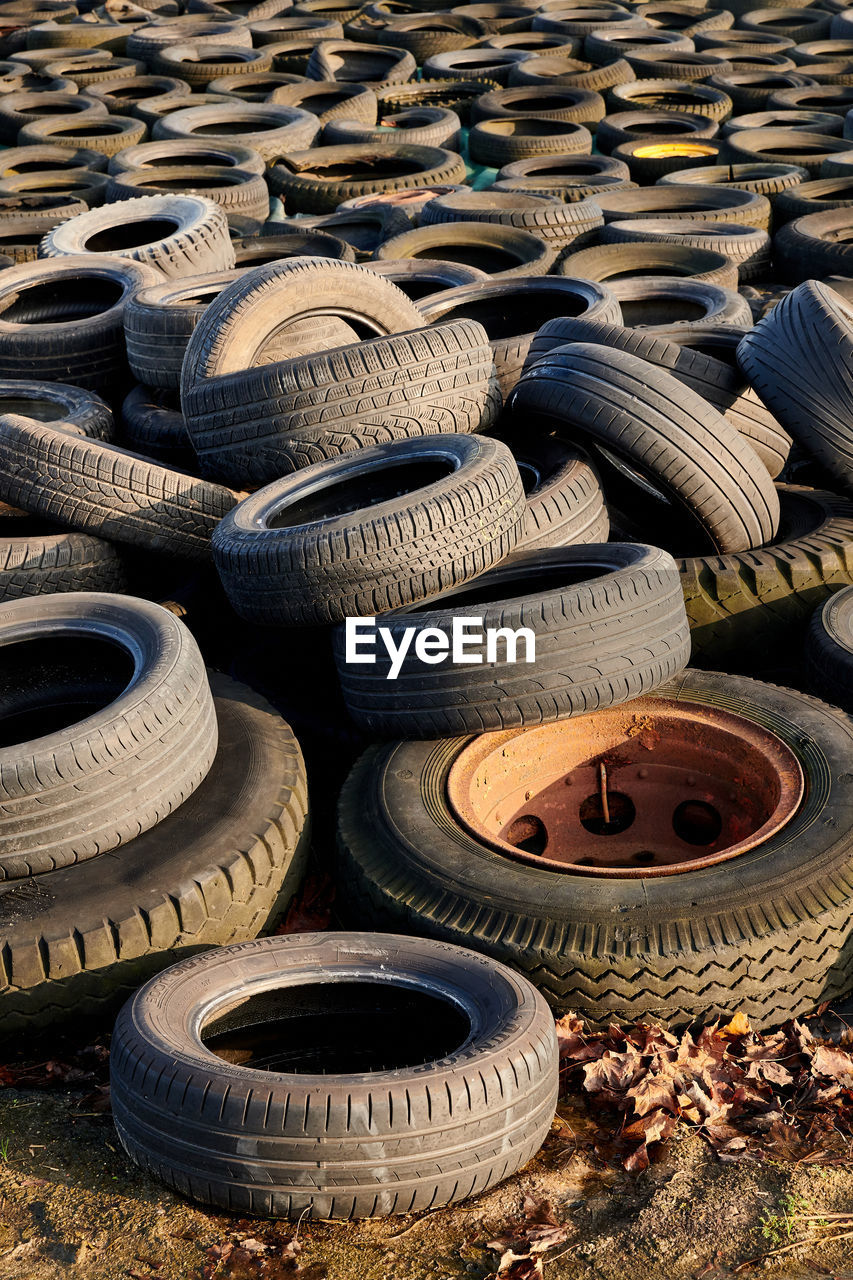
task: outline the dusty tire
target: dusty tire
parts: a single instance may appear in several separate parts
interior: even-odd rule
[[[837,592],[812,614],[806,638],[805,661],[810,683],[819,695],[850,711],[853,706],[853,630],[851,626],[851,610],[853,606],[853,588],[847,587]]]
[[[122,439],[126,446],[145,457],[171,468],[191,472],[198,470],[198,463],[174,393],[138,385],[123,399],[121,411]]]
[[[128,575],[120,550],[104,540],[80,533],[61,530],[45,521],[31,518],[28,514],[0,504],[0,601],[6,602],[25,597],[67,592],[126,592],[129,586]]]
[[[485,1190],[526,1163],[541,1145],[551,1124],[558,1089],[557,1048],[552,1016],[534,986],[470,951],[403,937],[357,933],[308,934],[266,939],[186,961],[136,993],[118,1019],[112,1043],[111,1070],[115,1117],[121,1142],[137,1164],[192,1199],[257,1216],[335,1219],[406,1213],[459,1200]],[[318,1090],[316,1064],[303,1029],[303,1065],[291,1055],[284,1074],[227,1065],[211,1053],[191,1029],[194,1010],[209,1005],[206,992],[233,993],[256,978],[292,991],[307,983],[308,1009],[349,1026],[350,1054],[338,1071],[328,1067]],[[396,1055],[392,1069],[371,1069],[364,1042],[384,1036],[391,1021],[412,1056]],[[306,1178],[304,1155],[306,1136],[319,1157],[314,1171]],[[175,1087],[169,1094],[156,1081],[166,1079],[166,1061]],[[412,1054],[417,1036],[427,1045],[432,1031],[434,1044]],[[366,984],[376,997],[367,1005],[361,995]],[[384,1152],[378,1167],[376,1141]],[[440,999],[444,1018],[433,1012]]]
[[[688,671],[655,696],[688,711],[710,704],[741,715],[779,736],[796,755],[807,778],[806,798],[799,812],[778,834],[730,863],[656,878],[610,880],[543,870],[502,855],[468,833],[449,810],[444,790],[447,773],[464,740],[371,747],[355,767],[340,797],[338,838],[348,910],[361,921],[470,944],[532,976],[557,1012],[577,1010],[598,1025],[619,1022],[705,1023],[740,1010],[756,1028],[771,1027],[847,992],[853,979],[847,936],[849,929],[853,796],[849,771],[853,732],[848,716],[805,695],[734,676]],[[635,722],[650,701],[626,706],[625,717]]]
[[[178,557],[206,561],[210,556],[209,540],[214,525],[239,501],[239,495],[228,489],[175,472],[107,443],[92,441],[10,414],[0,420],[0,496],[4,501],[69,528]]]
[[[333,212],[345,201],[367,194],[412,190],[428,186],[450,185],[464,182],[466,177],[465,165],[461,157],[445,149],[430,147],[395,148],[388,143],[380,152],[365,146],[323,147],[290,154],[270,168],[268,179],[271,191],[285,202],[285,207],[296,212],[321,213]],[[321,170],[352,164],[349,176],[323,177]]]
[[[585,543],[606,542],[610,531],[609,518],[599,477],[590,459],[572,445],[556,437],[534,436],[523,433],[498,436],[510,447],[519,469],[526,495],[525,529],[516,550],[527,551]]]
[[[10,377],[0,381],[0,415],[12,413],[57,426],[68,432],[98,440],[110,440],[113,434],[113,415],[107,403],[94,393],[64,383],[28,381]]]
[[[767,232],[756,228],[708,220],[697,221],[662,218],[610,222],[602,231],[603,243],[618,243],[657,240],[721,252],[737,266],[741,283],[754,279],[766,279],[770,271],[771,239]]]
[[[119,859],[99,858],[37,877],[41,892],[34,897],[25,884],[0,886],[0,938],[5,963],[0,984],[0,1026],[6,1034],[53,1029],[58,1021],[95,1016],[101,1019],[154,972],[197,949],[247,940],[276,922],[299,886],[307,856],[307,800],[305,771],[298,745],[287,725],[258,694],[217,674],[210,678],[218,729],[218,748],[209,772],[192,795],[157,826],[127,842]]]
[[[561,258],[555,273],[607,284],[645,272],[657,276],[687,277],[694,280],[717,284],[729,289],[737,289],[738,271],[734,263],[723,254],[680,245],[657,242],[636,242],[631,243],[603,245],[582,249]]]
[[[779,519],[778,499],[767,472],[738,432],[698,395],[664,371],[635,356],[606,347],[583,343],[570,345],[538,362],[521,380],[509,400],[512,414],[559,430],[569,428],[582,444],[587,439],[651,481],[659,499],[661,491],[668,495],[669,515],[676,523],[680,507],[688,509],[695,528],[718,550],[743,550],[770,541]]]
[[[377,642],[373,664],[347,663],[343,627],[335,632],[335,655],[344,699],[353,721],[372,736],[436,738],[551,722],[613,705],[651,692],[686,667],[690,654],[689,630],[674,560],[663,550],[637,544],[608,543],[520,552],[471,584],[379,618],[399,649],[407,627],[434,628],[450,637],[455,617],[471,619],[483,629],[524,628],[533,636],[534,654],[522,639],[515,651],[495,645],[495,656],[471,666],[434,652],[428,665],[409,648],[392,679],[390,655]]]
[[[306,468],[249,496],[218,529],[214,543],[215,564],[234,608],[245,620],[275,625],[320,625],[398,608],[467,581],[501,561],[514,549],[523,532],[525,501],[521,479],[510,451],[498,441],[472,435],[441,435],[382,444]],[[335,514],[328,496],[321,500],[324,516],[318,519],[309,494],[340,485],[358,486],[380,485],[381,500],[369,506]],[[411,470],[413,488],[401,497],[393,484],[398,466],[425,463],[425,470]],[[282,513],[295,505],[291,524],[282,526]]]
[[[2,797],[0,879],[17,879],[68,866],[110,851],[161,821],[196,789],[212,765],[217,743],[216,719],[203,661],[193,637],[174,616],[160,606],[131,597],[83,592],[8,602],[0,610],[4,643],[18,645],[16,672],[4,681],[3,696],[9,728],[0,756],[0,793]],[[86,655],[97,646],[102,658],[94,669],[88,666]]]
[[[557,246],[527,231],[498,223],[472,221],[423,225],[385,241],[375,253],[375,259],[423,258],[432,255],[438,260],[455,259],[484,271],[496,280],[546,275],[558,256]]]

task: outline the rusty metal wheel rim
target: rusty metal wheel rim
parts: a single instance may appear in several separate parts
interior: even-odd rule
[[[764,843],[788,823],[798,809],[805,790],[803,772],[793,751],[778,737],[756,722],[716,707],[651,697],[548,725],[483,734],[470,742],[457,756],[447,777],[447,797],[454,816],[471,835],[500,853],[532,866],[565,873],[616,878],[643,878],[677,874],[726,862]]]

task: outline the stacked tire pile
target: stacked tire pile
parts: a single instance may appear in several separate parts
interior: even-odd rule
[[[83,0],[0,0],[0,640],[6,645],[0,702],[0,1023],[15,1034],[107,1012],[148,978],[120,1013],[112,1047],[119,1136],[136,1161],[195,1199],[249,1213],[343,1217],[424,1209],[481,1191],[520,1167],[546,1136],[558,1084],[552,1011],[580,1010],[590,1021],[707,1019],[739,1008],[759,1027],[802,1014],[850,989],[849,913],[853,886],[853,310],[853,11],[832,0],[801,7],[534,0],[456,5],[424,0],[154,0],[119,8]],[[334,876],[338,933],[274,935],[306,874],[310,777],[318,859]]]

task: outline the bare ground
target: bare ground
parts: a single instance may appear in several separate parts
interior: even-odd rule
[[[87,1112],[84,1094],[0,1090],[0,1280],[251,1280],[255,1276],[340,1280],[480,1280],[495,1273],[500,1255],[485,1246],[518,1216],[525,1196],[550,1201],[555,1219],[568,1231],[565,1241],[545,1256],[545,1280],[624,1280],[627,1275],[649,1280],[723,1280],[731,1275],[853,1278],[853,1167],[775,1162],[724,1164],[699,1136],[686,1130],[676,1134],[662,1161],[636,1177],[601,1165],[565,1126],[552,1134],[542,1153],[516,1177],[480,1199],[423,1215],[348,1224],[301,1223],[298,1260],[278,1268],[278,1247],[294,1236],[294,1224],[234,1219],[198,1209],[147,1179],[128,1161],[118,1143],[109,1116]],[[218,1258],[223,1243],[249,1239],[271,1246],[242,1269]],[[852,1216],[810,1225],[805,1216],[834,1214]],[[578,1134],[588,1124],[578,1104]]]

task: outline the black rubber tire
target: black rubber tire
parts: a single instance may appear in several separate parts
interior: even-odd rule
[[[596,148],[607,156],[620,144],[644,138],[649,143],[666,142],[671,138],[681,141],[689,134],[694,141],[714,139],[719,134],[719,125],[714,121],[697,113],[656,110],[624,110],[609,113],[598,125],[596,131]]]
[[[490,78],[443,78],[433,79],[425,77],[420,80],[406,84],[395,84],[374,88],[380,114],[407,109],[414,106],[429,106],[450,109],[456,112],[465,125],[469,122],[472,103],[481,95],[498,87],[495,80]]]
[[[272,625],[325,625],[352,616],[369,616],[411,603],[470,580],[507,557],[522,537],[526,504],[519,472],[508,448],[496,440],[472,435],[440,435],[381,444],[319,464],[273,483],[247,499],[217,528],[213,558],[235,612],[247,620]],[[423,459],[431,479],[404,494],[336,515],[324,503],[324,518],[311,517],[302,496],[341,483],[369,483],[371,478]],[[300,523],[278,528],[273,524],[292,503],[301,503]]]
[[[520,278],[461,287],[425,300],[418,308],[430,325],[465,318],[478,321],[485,328],[491,344],[497,376],[504,397],[508,396],[518,381],[528,350],[538,328],[547,320],[566,314],[578,314],[607,323],[621,324],[621,312],[618,302],[607,287],[583,279],[550,276],[527,280]]]
[[[748,303],[734,290],[705,282],[651,275],[610,280],[609,288],[620,304],[623,325],[648,331],[688,324],[692,326],[728,324],[741,327],[751,325],[752,314]]]
[[[209,559],[211,530],[242,496],[230,490],[166,468],[113,445],[82,438],[9,413],[0,419],[0,499],[66,527],[182,558],[205,561]]]
[[[853,88],[849,85],[813,84],[809,86],[782,90],[772,95],[768,103],[769,108],[787,110],[791,109],[798,110],[802,109],[838,115],[844,118],[853,106]]]
[[[425,147],[396,147],[386,144],[380,154],[366,146],[323,147],[292,153],[269,169],[268,179],[271,192],[283,200],[286,208],[294,212],[321,213],[334,212],[342,202],[362,195],[418,189],[422,187],[463,183],[466,177],[465,164],[461,157],[446,149]],[[351,177],[322,177],[322,170],[353,165]],[[388,175],[387,168],[395,160],[397,172]]]
[[[413,107],[403,111],[382,116],[382,125],[373,127],[351,119],[334,120],[324,126],[322,140],[324,145],[374,144],[384,146],[391,137],[394,145],[434,146],[457,152],[462,149],[462,125],[457,113],[441,108]],[[393,135],[386,132],[390,126],[394,129]]]
[[[354,261],[356,256],[352,246],[336,236],[316,230],[301,232],[295,229],[286,233],[279,234],[242,237],[233,241],[237,269],[244,270],[294,257],[319,257],[342,261]]]
[[[120,549],[101,539],[77,532],[68,532],[0,503],[0,601],[4,602],[26,597],[65,592],[127,592],[129,584],[125,565]]]
[[[551,195],[568,203],[579,202],[591,197],[593,202],[597,193],[610,189],[633,186],[627,164],[602,155],[591,156],[547,157],[516,162],[501,169],[493,188],[494,192],[512,190],[533,195]]]
[[[684,331],[684,346],[672,330],[664,337],[637,330],[579,318],[553,320],[542,326],[532,343],[525,369],[530,368],[550,351],[572,342],[595,343],[625,351],[662,368],[715,408],[753,448],[773,479],[780,474],[788,458],[792,440],[760,400],[733,360],[737,338],[735,334],[730,359],[726,361],[724,350],[712,339],[703,351],[700,333]]]
[[[593,91],[558,85],[548,85],[540,87],[515,86],[493,91],[482,95],[472,106],[471,123],[506,117],[532,117],[549,120],[563,120],[594,127],[604,116],[606,111],[603,96]]]
[[[58,117],[82,126],[92,120],[107,117],[106,105],[96,99],[77,93],[34,93],[26,91],[0,95],[0,140],[8,145],[13,144],[24,126],[42,120],[55,121]]]
[[[714,221],[664,218],[617,221],[606,224],[601,233],[603,243],[624,243],[650,240],[677,244],[721,252],[737,265],[741,284],[753,279],[767,278],[770,272],[771,239],[768,233],[758,228]]]
[[[851,802],[849,771],[853,732],[848,716],[805,695],[734,676],[688,671],[656,695],[689,711],[691,705],[715,706],[747,717],[777,734],[798,757],[807,779],[806,798],[797,816],[776,836],[731,863],[657,878],[607,879],[545,871],[501,855],[467,833],[450,812],[444,789],[447,771],[465,741],[391,744],[368,749],[344,786],[339,809],[340,876],[349,912],[362,921],[474,944],[489,955],[529,973],[557,1012],[577,1011],[598,1026],[614,1022],[707,1023],[742,1011],[756,1028],[774,1027],[848,991],[853,977],[848,946]],[[644,704],[634,703],[624,713],[635,721]]]
[[[456,260],[483,270],[494,280],[545,276],[558,258],[559,246],[533,233],[500,223],[476,221],[431,223],[408,231],[384,242],[374,254],[375,259],[427,258],[433,256],[439,260]]]
[[[271,938],[186,961],[140,990],[120,1014],[112,1041],[111,1072],[115,1116],[120,1142],[139,1166],[192,1199],[255,1216],[336,1219],[405,1213],[446,1204],[483,1192],[525,1164],[536,1152],[550,1129],[558,1090],[558,1054],[553,1019],[543,999],[529,982],[467,950],[400,936],[335,932]],[[453,1005],[456,1024],[476,1028],[441,1046],[442,1056],[425,1068],[419,1058],[394,1068],[346,1075],[324,1073],[320,1089],[315,1074],[277,1074],[218,1062],[191,1029],[193,1015],[215,990],[233,1005],[253,977],[270,984],[323,984],[326,999],[307,1006],[327,1014],[338,982],[382,983],[367,989],[407,991],[409,1006],[390,1018],[401,1026],[418,994]],[[306,1134],[319,1159],[307,1178],[304,1164]],[[388,995],[366,1017],[383,1037],[390,1022],[376,1018]],[[337,1020],[359,1020],[357,1008],[349,1007]],[[169,1092],[159,1083],[169,1075],[175,1087]],[[205,1115],[199,1118],[198,1098],[205,1097]]]
[[[309,465],[373,445],[422,436],[486,430],[496,422],[503,403],[485,330],[474,321],[461,320],[387,337],[353,342],[322,354],[312,342],[311,353],[236,375],[228,375],[197,384],[184,399],[188,427],[203,474],[251,488],[266,484]]]
[[[328,40],[316,44],[309,57],[305,69],[305,75],[310,80],[326,81],[331,80],[372,85],[407,83],[415,77],[417,64],[412,54],[405,50],[388,46],[366,44],[345,40],[338,41]]]
[[[655,183],[672,172],[698,165],[710,167],[717,161],[724,148],[724,142],[719,139],[703,139],[697,142],[694,135],[669,136],[663,144],[647,137],[634,138],[613,148],[611,157],[624,161],[628,166],[633,180],[641,186]]]
[[[47,170],[51,170],[83,168],[95,171],[105,171],[108,159],[100,153],[83,148],[75,149],[50,145],[40,146],[11,147],[0,152],[0,179]]]
[[[529,52],[512,49],[477,48],[447,52],[429,57],[423,64],[422,73],[424,80],[435,79],[462,79],[483,78],[503,87],[507,85],[510,72],[515,64],[527,60],[532,56]]]
[[[106,80],[89,88],[89,95],[105,104],[109,112],[127,114],[140,102],[145,102],[152,97],[182,99],[191,91],[186,81],[175,77],[144,74],[135,75],[131,74],[118,78]]]
[[[202,657],[190,632],[167,610],[139,598],[80,591],[6,602],[0,609],[0,625],[5,643],[19,646],[16,662],[3,681],[2,695],[13,740],[0,749],[1,844],[0,879],[20,879],[73,864],[113,850],[161,821],[196,789],[211,767],[217,746],[216,718]],[[122,655],[91,668],[85,658],[93,641]],[[56,727],[56,706],[72,721]],[[40,728],[29,738],[34,722]]]
[[[782,227],[775,237],[774,247],[778,264],[784,278],[795,283],[832,275],[850,276],[852,271],[853,249],[846,238],[853,220],[850,204],[828,212],[814,213],[798,218]]]
[[[0,1026],[6,1035],[52,1030],[61,1019],[103,1018],[142,981],[188,952],[252,938],[262,929],[273,926],[287,908],[302,878],[307,855],[307,797],[305,771],[299,747],[288,726],[258,694],[217,674],[210,677],[220,741],[210,771],[192,795],[157,826],[127,842],[118,858],[98,858],[64,870],[42,873],[34,885],[10,884],[0,887],[0,942],[4,959],[0,989]]]
[[[70,433],[98,440],[110,440],[113,434],[113,415],[107,403],[92,391],[86,391],[77,386],[51,381],[32,381],[15,378],[0,379],[0,415],[11,413],[46,423]]]
[[[774,207],[777,223],[787,222],[810,214],[830,212],[834,209],[849,209],[853,196],[853,170],[848,177],[823,178],[816,180],[802,182],[780,196]]]
[[[566,275],[607,284],[625,277],[631,277],[646,273],[657,276],[687,277],[694,280],[717,284],[729,289],[737,289],[738,273],[736,265],[723,254],[681,245],[650,241],[642,242],[605,244],[578,250],[562,257],[554,270],[555,274]]]
[[[360,122],[368,126],[375,126],[378,115],[378,106],[375,93],[369,86],[335,81],[306,81],[299,84],[284,86],[274,90],[267,98],[269,102],[301,109],[315,115],[321,125],[340,119]]]
[[[225,20],[211,20],[209,15],[195,15],[185,14],[162,22],[149,22],[131,31],[127,38],[126,53],[128,57],[138,58],[147,63],[161,49],[171,44],[183,44],[189,41],[204,42],[211,46],[222,45],[239,45],[247,48],[251,47],[251,36],[246,18],[242,17]]]
[[[152,127],[152,137],[157,140],[176,139],[194,139],[198,136],[227,142],[231,140],[260,154],[269,165],[284,153],[298,152],[313,145],[320,132],[319,120],[307,111],[264,103],[243,103],[236,100],[230,100],[220,106],[206,107],[200,106],[171,112],[164,116]],[[217,126],[221,126],[221,134],[213,132]],[[243,127],[239,134],[234,127],[239,125]]]
[[[508,225],[533,234],[548,243],[564,247],[581,236],[585,237],[604,224],[595,206],[579,202],[566,204],[557,197],[541,197],[490,190],[485,192],[464,189],[432,198],[421,210],[419,221],[420,226],[472,221]]]
[[[847,498],[819,490],[790,485],[778,485],[781,512],[778,536],[765,546],[745,554],[681,558],[678,563],[691,630],[694,663],[704,666],[759,672],[786,656],[797,655],[815,606],[843,586],[853,583],[853,503]]]
[[[746,114],[732,118],[722,126],[721,135],[726,138],[734,133],[760,129],[783,130],[789,133],[816,133],[833,136],[841,136],[842,130],[839,126],[840,117],[827,113],[798,110],[780,110],[776,109]],[[777,157],[770,157],[773,163],[777,162]],[[760,163],[767,162],[761,158]]]
[[[688,665],[691,639],[673,557],[660,549],[638,544],[610,543],[523,551],[474,581],[471,587],[446,592],[411,610],[404,608],[377,619],[404,655],[394,678],[388,650],[376,643],[373,664],[346,663],[344,628],[335,630],[335,656],[344,699],[353,721],[371,735],[414,738],[451,737],[550,722],[608,707],[653,691]],[[483,631],[524,628],[534,636],[535,654],[520,661],[523,640],[514,653],[509,645],[474,666],[439,657],[437,665],[426,665],[414,651],[401,645],[407,627],[434,628],[450,636],[456,618],[477,619]]]
[[[193,276],[182,284],[173,279],[139,289],[125,308],[124,324],[129,366],[135,377],[144,385],[176,390],[180,388],[181,367],[189,338],[209,303],[220,291],[239,278],[239,271],[232,270]]]
[[[270,215],[269,192],[263,177],[229,166],[167,166],[149,166],[112,176],[106,191],[106,203],[114,203],[149,195],[194,195],[213,201],[225,213],[230,229],[239,229],[245,234],[257,233]]]
[[[763,32],[770,28],[772,34],[783,36],[797,43],[828,38],[832,17],[831,13],[817,7],[783,7],[775,5],[771,7],[751,9],[739,18],[740,25],[743,30]]]
[[[121,409],[122,439],[126,446],[144,456],[176,470],[195,471],[198,465],[175,393],[137,385],[124,398]]]
[[[141,120],[116,114],[106,114],[102,117],[86,115],[78,121],[59,118],[43,119],[24,126],[17,135],[18,145],[65,145],[69,147],[91,149],[109,156],[144,141],[148,130]]]
[[[737,69],[725,75],[715,75],[704,83],[727,94],[732,103],[734,116],[776,108],[779,104],[772,100],[777,92],[787,89],[803,89],[814,84],[809,78],[794,71],[777,71],[762,68],[753,70]]]
[[[237,46],[217,46],[215,50],[204,44],[187,43],[168,46],[150,59],[148,65],[152,74],[170,77],[179,76],[189,85],[190,91],[197,90],[204,92],[210,82],[227,75],[272,71],[272,54],[262,47],[248,49]]]
[[[823,162],[835,153],[850,150],[848,141],[842,138],[798,130],[752,129],[737,131],[728,135],[726,141],[728,156],[732,163],[757,162],[769,161],[794,164],[804,168],[814,177],[818,177]]]
[[[215,139],[172,138],[144,143],[126,150],[111,158],[108,163],[109,174],[116,175],[150,166],[159,167],[176,164],[210,166],[229,166],[262,176],[266,173],[265,162],[258,152],[248,147]]]
[[[774,218],[778,218],[784,206],[775,197],[784,197],[786,193],[808,179],[808,172],[800,166],[776,164],[738,164],[689,168],[670,173],[658,179],[659,185],[720,185],[733,186],[765,196],[771,201]]]
[[[773,538],[779,519],[778,498],[765,468],[734,427],[697,394],[663,370],[631,354],[595,344],[579,343],[567,346],[537,362],[535,369],[521,379],[508,402],[514,416],[560,430],[568,428],[580,443],[592,442],[620,458],[667,495],[673,517],[686,510],[706,541],[718,551],[738,551],[761,545]]]
[[[805,660],[810,686],[821,696],[850,712],[853,708],[853,629],[851,625],[851,611],[853,607],[853,588],[848,587],[838,591],[813,613],[806,637]]]
[[[104,255],[79,255],[58,260],[27,263],[0,270],[0,379],[17,379],[23,372],[32,380],[71,383],[79,388],[109,394],[128,377],[122,314],[129,299],[137,289],[159,278],[153,267],[127,259]]]
[[[406,260],[393,260],[371,261],[365,264],[371,270],[395,283],[413,302],[429,299],[437,293],[470,284],[488,282],[489,276],[484,272],[458,263],[435,260]]]
[[[404,49],[411,53],[418,65],[422,65],[427,58],[441,52],[470,47],[487,34],[490,28],[477,18],[446,12],[429,14],[403,14],[393,17],[384,25],[369,26],[366,14],[345,26],[345,34],[350,40],[381,44],[390,47]]]
[[[37,173],[10,177],[0,181],[0,197],[20,195],[26,197],[32,194],[65,195],[69,198],[81,201],[86,208],[96,207],[104,202],[109,179],[105,173],[81,170],[47,170]]]
[[[524,85],[539,86],[554,84],[601,93],[616,85],[632,82],[636,78],[628,62],[621,57],[607,66],[593,67],[589,62],[579,62],[571,55],[532,56],[516,64],[511,68],[508,79],[508,86]]]
[[[733,114],[733,105],[730,97],[723,91],[703,82],[687,82],[679,80],[648,79],[612,87],[608,92],[606,100],[610,112],[641,110],[684,112],[704,116],[719,124]]]
[[[89,257],[95,262],[101,250],[88,247],[110,241],[111,235],[130,235],[132,224],[139,224],[142,233],[150,226],[151,239],[131,247],[117,250],[117,257],[138,261],[153,267],[168,278],[226,270],[235,266],[225,213],[217,203],[199,196],[185,195],[177,196],[155,195],[126,200],[89,211],[57,227],[46,235],[41,247],[42,257],[60,259],[74,254],[77,261]]]
[[[707,185],[695,185],[688,188],[673,186],[653,186],[639,190],[617,191],[599,196],[596,201],[602,211],[605,222],[642,219],[709,220],[768,230],[771,211],[770,203],[764,196],[738,189]]]
[[[759,395],[803,447],[848,491],[853,490],[853,323],[848,303],[830,287],[817,280],[808,280],[786,295],[744,338],[737,351],[739,363]]]
[[[356,261],[364,264],[380,244],[392,236],[411,229],[412,220],[405,211],[409,206],[409,200],[415,201],[423,197],[423,188],[407,192],[371,193],[340,204],[334,213],[309,217],[287,219],[283,222],[269,221],[262,230],[264,235],[273,235],[322,231],[337,237],[353,249]]]
[[[610,527],[604,494],[597,471],[588,456],[571,444],[554,436],[548,437],[519,432],[515,434],[500,434],[499,438],[510,448],[518,466],[525,489],[526,505],[524,533],[517,547],[518,552],[586,543],[604,543],[608,539]]]
[[[543,155],[557,155],[590,154],[592,147],[592,135],[585,126],[571,122],[526,116],[505,116],[500,118],[480,121],[470,129],[468,141],[470,158],[473,163],[497,169],[516,161]]]
[[[634,50],[627,54],[627,60],[638,79],[662,78],[695,81],[703,81],[715,74],[723,75],[734,70],[734,65],[721,54],[678,50],[674,51],[662,47],[656,50],[652,48]]]

